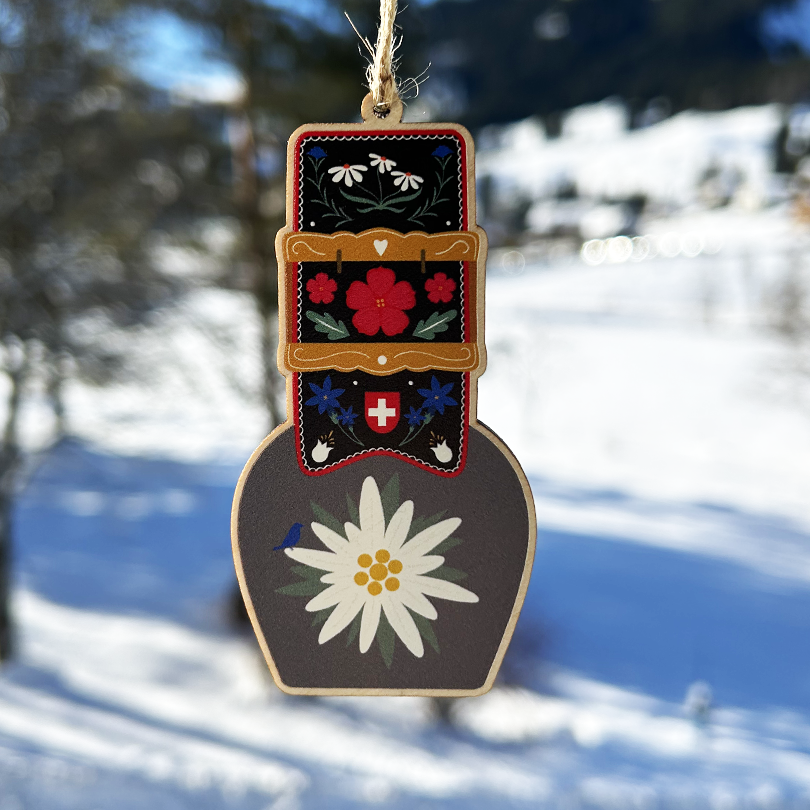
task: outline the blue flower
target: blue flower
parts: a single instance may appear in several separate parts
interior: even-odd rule
[[[346,389],[332,389],[331,385],[331,376],[327,376],[322,388],[313,383],[308,383],[314,395],[306,401],[305,405],[317,405],[319,414],[323,414],[327,409],[331,410],[341,408],[338,398]]]
[[[349,406],[348,410],[341,407],[341,411],[338,419],[341,425],[347,425],[352,427],[357,419],[359,418],[359,414],[353,412],[353,406]]]
[[[421,425],[423,421],[422,408],[417,410],[411,405],[410,412],[406,415],[406,419],[410,427],[417,427]]]
[[[453,154],[453,150],[445,145],[441,145],[433,151],[432,155],[438,158],[443,158],[449,155]]]
[[[448,396],[455,383],[449,383],[442,386],[436,377],[432,376],[430,389],[418,389],[418,393],[425,398],[423,407],[443,415],[445,406],[454,406],[458,404],[455,400]]]
[[[317,159],[326,158],[327,154],[324,150],[317,146],[316,146],[309,150],[307,154],[309,154],[312,158]]]

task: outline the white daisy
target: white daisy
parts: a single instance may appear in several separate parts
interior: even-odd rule
[[[361,182],[363,178],[362,172],[368,171],[368,167],[361,165],[353,165],[345,164],[343,165],[330,168],[327,172],[333,175],[332,180],[336,182],[344,181],[347,186],[351,187],[354,182]]]
[[[419,184],[423,183],[423,178],[409,172],[393,171],[392,176],[397,178],[394,182],[396,186],[401,186],[402,190],[406,190],[410,187],[417,189],[419,188]]]
[[[383,156],[378,155],[374,153],[370,153],[369,156],[372,159],[370,165],[373,167],[377,166],[380,173],[383,174],[387,171],[391,171],[397,164],[396,162]]]
[[[307,603],[306,610],[312,612],[334,607],[319,635],[318,642],[324,644],[345,629],[362,609],[359,643],[360,653],[368,651],[377,631],[382,610],[393,629],[411,653],[420,658],[424,653],[423,641],[409,610],[433,621],[437,618],[437,611],[427,597],[470,603],[479,602],[478,596],[459,585],[425,575],[441,566],[445,558],[428,554],[455,531],[462,522],[459,518],[445,519],[418,533],[406,543],[413,515],[414,505],[410,499],[401,505],[386,526],[379,490],[375,479],[369,475],[363,482],[359,506],[360,528],[349,522],[344,523],[346,538],[316,521],[311,524],[312,530],[329,551],[294,548],[286,549],[286,554],[297,562],[328,572],[320,580],[330,586]]]

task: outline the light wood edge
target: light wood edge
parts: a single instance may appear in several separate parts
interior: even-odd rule
[[[468,690],[442,689],[424,689],[291,687],[283,681],[273,658],[257,617],[245,580],[238,540],[238,528],[239,506],[245,483],[254,465],[268,445],[286,430],[294,428],[293,421],[289,419],[274,429],[252,454],[239,478],[235,492],[231,514],[231,542],[236,574],[248,614],[261,649],[276,686],[282,691],[291,695],[330,696],[412,696],[435,697],[476,697],[484,694],[492,688],[512,637],[525,600],[535,557],[537,532],[536,515],[532,493],[525,473],[514,455],[504,442],[490,429],[481,423],[471,421],[470,427],[478,431],[498,447],[517,476],[520,483],[527,509],[528,525],[528,545],[518,592],[502,638],[486,679],[480,687]]]
[[[388,115],[384,118],[378,118],[374,112],[374,100],[372,94],[368,93],[364,98],[361,104],[361,113],[364,123],[375,127],[385,127],[392,128],[400,126],[404,110],[404,106],[401,99],[398,95],[391,104],[390,111]]]
[[[275,241],[278,265],[279,303],[279,335],[278,366],[286,381],[287,419],[273,430],[250,456],[237,482],[231,512],[231,542],[236,574],[249,618],[274,682],[282,692],[293,695],[328,696],[386,696],[473,697],[483,695],[492,688],[511,639],[525,599],[535,555],[537,529],[534,502],[525,473],[513,453],[495,433],[477,420],[477,394],[478,378],[486,371],[485,324],[485,307],[484,296],[488,242],[486,234],[477,224],[475,194],[468,193],[475,188],[475,152],[472,138],[466,128],[453,123],[407,124],[398,123],[388,127],[410,131],[448,129],[463,137],[467,152],[467,208],[468,230],[477,233],[480,241],[476,290],[477,340],[480,361],[479,367],[470,373],[469,408],[470,428],[477,430],[499,447],[519,479],[528,511],[529,523],[528,547],[519,589],[504,634],[485,682],[482,686],[471,690],[318,688],[292,687],[283,682],[261,629],[245,580],[238,540],[238,512],[245,483],[254,465],[267,446],[286,430],[293,428],[293,409],[292,372],[284,369],[283,356],[287,343],[285,325],[288,306],[288,291],[285,282],[285,264],[282,239],[285,234],[294,232],[292,220],[294,145],[301,133],[313,130],[328,132],[355,131],[367,125],[370,132],[379,131],[386,135],[384,126],[351,124],[307,125],[300,127],[290,136],[287,152],[287,225],[277,233]]]

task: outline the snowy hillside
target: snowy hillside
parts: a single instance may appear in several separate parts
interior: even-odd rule
[[[308,699],[284,697],[271,685],[252,638],[236,635],[225,618],[233,577],[228,531],[230,497],[242,463],[262,435],[261,412],[253,399],[257,384],[256,328],[248,300],[237,293],[202,292],[156,332],[141,335],[144,369],[128,384],[104,392],[75,387],[69,393],[78,440],[61,444],[34,469],[19,510],[15,608],[20,630],[20,659],[0,675],[0,809],[313,810],[381,805],[393,808],[763,808],[810,808],[810,383],[793,371],[795,356],[769,326],[787,278],[810,284],[801,260],[810,243],[783,205],[753,211],[734,206],[647,220],[644,234],[712,234],[716,250],[605,257],[597,266],[575,254],[537,259],[527,248],[517,264],[496,253],[490,265],[487,306],[488,369],[480,383],[480,417],[508,442],[528,472],[538,507],[539,541],[534,576],[502,682],[486,697],[455,702],[452,725],[437,720],[431,702],[419,699]],[[35,408],[27,415],[30,436],[43,431]],[[765,137],[761,119],[750,126]]]

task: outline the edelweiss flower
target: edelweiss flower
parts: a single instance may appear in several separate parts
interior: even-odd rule
[[[394,161],[389,159],[384,156],[381,156],[371,152],[368,157],[372,158],[370,165],[373,167],[378,166],[380,174],[384,174],[387,171],[391,171],[398,164]]]
[[[333,175],[332,180],[336,182],[344,181],[347,186],[351,187],[354,182],[361,182],[363,178],[362,172],[368,171],[368,167],[361,165],[355,165],[343,164],[345,165],[329,168],[328,173]]]
[[[410,187],[418,189],[420,184],[424,182],[422,177],[416,175],[409,172],[392,171],[392,176],[398,178],[393,182],[397,186],[401,186],[402,190],[406,190]]]
[[[367,652],[378,630],[382,610],[393,629],[411,653],[417,657],[423,657],[424,648],[421,636],[409,610],[432,621],[437,618],[437,611],[427,597],[470,603],[479,602],[478,596],[456,584],[425,575],[443,565],[444,557],[428,554],[457,529],[461,522],[459,518],[445,519],[418,533],[406,543],[413,515],[414,505],[410,500],[401,504],[386,527],[380,495],[375,479],[369,475],[363,483],[359,506],[360,528],[349,522],[344,524],[347,539],[322,524],[312,522],[312,530],[329,551],[294,548],[286,549],[286,554],[297,562],[328,572],[321,579],[328,587],[305,605],[307,611],[314,612],[334,607],[318,638],[319,644],[324,644],[346,628],[362,609],[359,639],[360,653]]]

